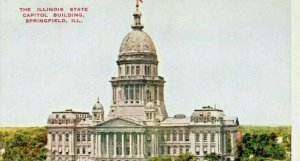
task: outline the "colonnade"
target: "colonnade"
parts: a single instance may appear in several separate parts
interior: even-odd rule
[[[92,150],[91,152],[93,156],[101,158],[122,158],[126,157],[131,158],[129,157],[138,158],[144,158],[144,147],[145,137],[143,133],[139,133],[119,132],[97,132],[93,134],[92,135],[91,142],[92,142],[91,146]]]

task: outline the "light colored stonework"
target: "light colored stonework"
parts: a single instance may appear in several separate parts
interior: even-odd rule
[[[233,160],[236,152],[236,142],[237,128],[239,124],[237,117],[229,117],[225,115],[223,111],[210,106],[195,110],[190,117],[180,114],[173,117],[169,117],[164,103],[164,78],[158,75],[158,62],[155,47],[149,35],[142,31],[143,25],[140,23],[141,13],[134,13],[135,21],[132,27],[133,30],[124,38],[120,48],[120,52],[117,62],[119,73],[118,77],[112,77],[111,81],[113,93],[112,104],[106,118],[104,118],[104,108],[100,102],[99,97],[92,109],[92,115],[88,112],[76,112],[70,109],[65,111],[57,112],[53,112],[49,115],[47,127],[48,131],[48,161],[128,161],[147,160],[147,158],[154,156],[174,157],[182,153],[189,152],[195,155],[199,160],[203,160],[204,154],[215,153],[220,154]]]

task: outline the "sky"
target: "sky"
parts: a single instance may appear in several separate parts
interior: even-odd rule
[[[291,125],[290,51],[290,2],[286,0],[242,0],[238,1],[230,0],[219,1],[215,0],[145,0],[141,7],[142,21],[145,26],[143,30],[149,34],[155,44],[159,61],[159,75],[165,77],[165,100],[166,108],[170,116],[180,113],[190,116],[195,109],[211,105],[224,110],[226,115],[237,116],[241,125]],[[117,66],[116,62],[121,42],[127,33],[131,31],[130,25],[134,22],[132,15],[135,9],[135,0],[25,0],[0,0],[0,126],[46,126],[48,115],[54,111],[61,111],[70,108],[76,111],[85,111],[90,112],[99,95],[106,116],[113,97],[109,80],[117,75]],[[85,15],[83,23],[79,24],[25,24],[18,7],[88,7],[89,11]]]

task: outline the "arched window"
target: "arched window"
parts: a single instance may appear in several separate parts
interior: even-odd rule
[[[65,136],[65,141],[67,141],[68,143],[69,139],[69,135],[68,132]]]
[[[135,71],[135,66],[131,66],[131,75],[134,75]]]
[[[140,67],[138,66],[136,66],[136,75],[139,75],[140,73]]]
[[[59,142],[63,141],[62,140],[62,135],[60,133],[59,138]]]
[[[130,67],[128,65],[126,68],[126,75],[129,75],[130,69]]]
[[[207,142],[207,133],[203,133],[203,142]]]
[[[52,141],[55,141],[56,140],[55,135],[56,134],[52,134]]]
[[[81,149],[77,148],[77,154],[80,154],[80,150]]]
[[[82,149],[82,153],[85,154],[85,151],[86,153],[84,146]]]
[[[215,133],[211,133],[211,139],[210,137],[211,141],[211,142],[215,142]]]
[[[150,90],[147,90],[146,94],[147,96],[147,100],[151,100],[151,94]]]
[[[88,136],[87,141],[91,141],[91,132],[89,130],[88,133],[87,138]]]
[[[82,132],[82,141],[86,141],[86,132]]]
[[[80,133],[78,132],[76,136],[78,143],[80,140]]]

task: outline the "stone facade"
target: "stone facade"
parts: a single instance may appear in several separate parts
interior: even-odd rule
[[[205,155],[211,153],[215,153],[223,155],[228,160],[233,160],[236,153],[236,148],[237,128],[239,124],[237,117],[227,117],[222,110],[209,106],[194,110],[191,116],[188,117],[182,114],[178,114],[173,117],[169,117],[164,103],[164,78],[158,75],[158,63],[156,50],[153,42],[148,34],[142,31],[143,27],[141,23],[141,13],[137,11],[133,14],[134,18],[133,30],[125,36],[121,45],[117,63],[119,71],[117,77],[112,77],[111,81],[113,93],[112,104],[109,109],[108,116],[104,118],[104,111],[103,107],[98,99],[92,109],[92,114],[85,112],[76,112],[70,109],[60,112],[52,112],[49,117],[47,126],[48,132],[48,161],[136,161],[141,160],[143,161],[152,156],[175,157],[181,153],[189,152],[195,155],[199,160],[203,160]]]

